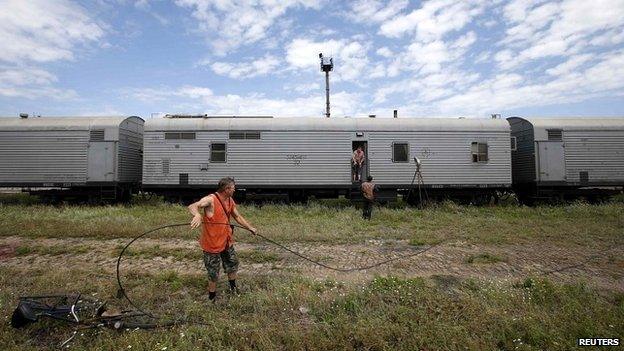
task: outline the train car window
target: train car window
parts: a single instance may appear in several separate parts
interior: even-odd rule
[[[407,143],[393,143],[392,147],[393,149],[393,156],[392,161],[395,162],[408,162],[409,158],[409,144]]]
[[[562,141],[562,130],[549,129],[548,131],[547,129],[548,137],[548,141]]]
[[[230,132],[229,135],[229,139],[241,140],[246,139],[260,139],[261,137],[260,132]]]
[[[487,143],[476,142],[472,142],[471,146],[472,162],[487,162],[488,160],[488,148]]]
[[[210,163],[211,162],[226,162],[226,144],[224,143],[211,143]]]
[[[245,139],[260,139],[260,132],[246,132],[245,135]]]
[[[104,141],[104,131],[103,129],[99,129],[97,130],[91,130],[90,133],[90,140],[91,142],[96,141]]]
[[[166,140],[177,139],[184,139],[188,140],[192,139],[196,139],[196,133],[192,132],[165,132],[165,138]]]
[[[511,151],[517,151],[517,140],[515,136],[512,136],[510,141],[511,143]]]

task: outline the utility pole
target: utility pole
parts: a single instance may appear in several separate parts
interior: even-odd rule
[[[333,70],[333,58],[329,57],[330,58],[324,58],[322,53],[319,53],[321,71],[325,72],[326,92],[326,112],[325,114],[328,119],[330,116],[330,112],[329,91],[329,72]]]

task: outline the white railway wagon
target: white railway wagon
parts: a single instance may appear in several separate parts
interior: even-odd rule
[[[144,190],[159,190],[173,189],[179,195],[185,189],[191,189],[197,194],[197,189],[212,190],[220,178],[230,176],[236,179],[238,187],[248,194],[269,193],[281,193],[293,196],[349,194],[358,185],[352,182],[351,156],[354,149],[361,145],[364,149],[367,161],[363,175],[371,174],[387,195],[391,197],[413,186],[417,158],[421,161],[422,187],[428,188],[431,195],[462,192],[466,194],[510,188],[511,184],[510,130],[507,121],[498,119],[400,118],[391,119],[371,118],[297,118],[213,117],[206,116],[194,118],[167,118],[151,119],[145,122],[143,180]]]
[[[44,187],[49,188],[64,189],[66,194],[88,192],[113,199],[119,196],[126,196],[129,188],[140,184],[142,168],[142,156],[143,120],[137,116],[123,117],[23,117],[17,118],[0,118],[0,186],[5,187],[39,188]]]
[[[513,182],[517,193],[526,197],[550,197],[553,193],[560,197],[569,194],[581,194],[585,190],[594,195],[598,194],[595,188],[600,187],[616,190],[624,185],[624,118],[531,118],[511,117],[507,119],[511,127],[512,137],[516,139],[517,149],[512,152]]]

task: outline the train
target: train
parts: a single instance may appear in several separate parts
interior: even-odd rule
[[[356,201],[360,200],[359,181],[354,181],[351,155],[360,146],[366,155],[361,177],[373,176],[380,189],[379,202],[394,202],[400,197],[412,204],[449,199],[475,204],[495,202],[502,194],[514,193],[524,203],[530,204],[539,200],[562,200],[583,196],[589,199],[603,199],[624,189],[624,118],[543,118],[519,117],[478,119],[474,118],[339,118],[249,116],[173,115],[145,120],[137,116],[51,117],[22,116],[0,118],[0,187],[15,188],[53,200],[72,198],[93,202],[127,202],[133,194],[140,192],[162,195],[169,200],[185,202],[214,190],[219,179],[228,175],[236,180],[238,200],[272,200],[304,202],[311,196],[318,198],[344,197]]]

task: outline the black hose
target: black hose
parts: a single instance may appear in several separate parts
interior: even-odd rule
[[[366,270],[386,264],[397,260],[409,258],[423,253],[447,241],[443,240],[427,248],[408,255],[397,257],[379,262],[368,266],[349,268],[339,268],[330,266],[314,260],[277,242],[258,233],[254,234],[268,242],[301,258],[324,268],[341,272],[349,272]],[[159,317],[141,308],[133,301],[129,297],[126,293],[121,281],[120,266],[123,255],[130,245],[139,239],[149,234],[159,230],[173,227],[186,226],[190,224],[187,222],[181,223],[166,225],[149,230],[136,237],[126,244],[120,253],[117,259],[116,270],[116,275],[118,286],[118,297],[124,297],[136,310],[144,315],[153,319],[160,319]],[[181,323],[186,324],[206,324],[201,322],[194,322],[184,319],[179,319],[160,323],[150,324],[145,324],[151,327],[170,326]],[[220,225],[227,225],[244,229],[251,232],[250,230],[240,225],[229,223],[210,223]]]

